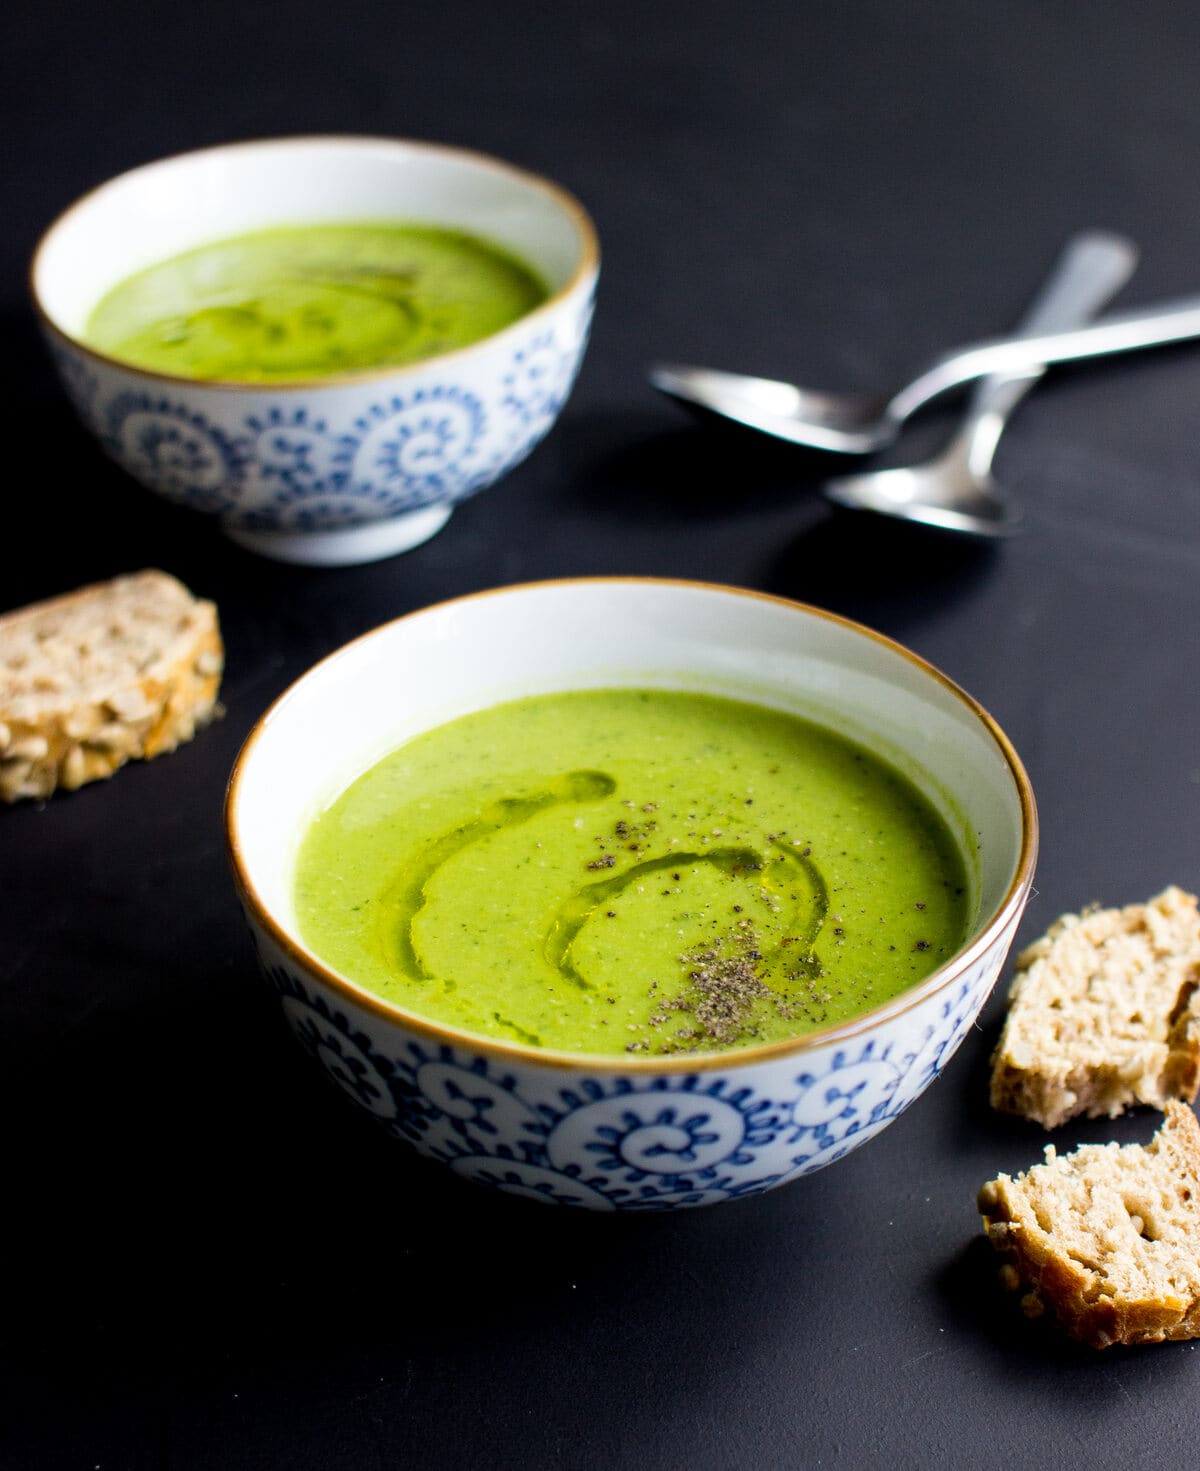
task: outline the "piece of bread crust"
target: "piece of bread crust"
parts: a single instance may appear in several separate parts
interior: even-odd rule
[[[1169,1099],[1164,1122],[1149,1145],[1086,1145],[1063,1157],[1047,1145],[1044,1163],[1015,1178],[1002,1174],[982,1187],[978,1202],[988,1239],[1005,1260],[1001,1276],[1010,1290],[1023,1290],[1022,1307],[1033,1318],[1049,1309],[1074,1339],[1096,1348],[1200,1337],[1200,1125],[1189,1107]]]
[[[1162,1107],[1169,1097],[1194,1101],[1200,1081],[1200,913],[1194,896],[1172,886],[1146,904],[1062,916],[1046,935],[1019,955],[1005,1026],[992,1060],[991,1101],[995,1108],[1029,1117],[1051,1130],[1075,1115],[1114,1117],[1134,1103]]]
[[[94,585],[0,616],[0,799],[46,798],[60,786],[69,790],[108,776],[130,759],[153,757],[173,750],[218,712],[217,697],[223,666],[223,649],[214,604],[195,599],[178,580],[160,571],[148,570]]]

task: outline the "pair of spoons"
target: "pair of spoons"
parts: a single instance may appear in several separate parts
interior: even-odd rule
[[[868,453],[892,443],[911,414],[952,388],[977,380],[962,426],[943,452],[926,464],[843,477],[825,484],[825,495],[842,506],[881,513],[981,537],[1006,537],[1018,528],[1022,514],[991,476],[992,459],[1009,416],[1049,366],[1200,337],[1200,297],[1093,320],[1132,274],[1138,260],[1134,244],[1111,232],[1088,231],[1071,238],[1013,337],[982,341],[941,357],[889,399],[821,393],[774,381],[699,368],[662,365],[651,370],[650,381],[662,392],[685,403],[795,444],[846,454]]]

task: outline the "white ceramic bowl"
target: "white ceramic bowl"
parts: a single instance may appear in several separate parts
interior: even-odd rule
[[[459,599],[392,622],[346,646],[302,677],[259,721],[235,764],[226,805],[227,835],[234,874],[264,968],[299,1039],[349,1095],[394,1134],[473,1181],[546,1200],[606,1210],[690,1206],[754,1194],[827,1165],[878,1133],[925,1089],[957,1048],[996,981],[1030,890],[1037,846],[1035,801],[1019,759],[989,716],[946,678],[900,646],[862,627],[803,605],[735,589],[676,582],[601,579],[528,585]],[[951,961],[896,999],[847,1023],[795,1040],[712,1055],[600,1057],[564,1054],[488,1040],[422,1019],[363,990],[325,965],[298,940],[291,885],[297,841],[309,818],[374,761],[414,734],[475,709],[534,692],[634,685],[707,691],[766,703],[834,726],[886,756],[920,786],[948,822],[968,856],[973,917],[968,941]]]
[[[369,561],[414,547],[444,526],[455,503],[487,487],[525,457],[550,427],[570,391],[586,344],[599,261],[594,228],[581,206],[555,184],[483,155],[428,144],[376,138],[300,137],[225,146],[169,158],[119,176],[82,198],[50,227],[33,258],[32,291],[63,382],[80,415],[112,456],[142,484],[176,502],[219,517],[223,529],[238,543],[279,560],[327,565]],[[99,298],[128,275],[200,244],[275,225],[382,219],[427,222],[487,237],[535,267],[551,289],[549,300],[507,328],[466,348],[412,365],[278,385],[196,381],[134,368],[86,346],[84,327]]]

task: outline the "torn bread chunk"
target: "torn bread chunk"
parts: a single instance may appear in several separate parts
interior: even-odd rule
[[[197,599],[174,577],[152,570],[121,577],[0,616],[0,801],[47,797],[59,787],[71,789],[108,776],[128,760],[150,758],[172,750],[214,716],[224,659],[215,605]]]
[[[1200,917],[1196,897],[1172,886],[1146,904],[1065,915],[1019,957],[1004,1028],[992,1061],[991,1102],[995,1108],[1034,1119],[1050,1130],[1076,1115],[1115,1117],[1134,1103],[1161,1107],[1171,1097],[1194,1101],[1200,1079]]]
[[[982,1187],[978,1201],[988,1239],[1005,1260],[1001,1273],[1007,1287],[1021,1292],[1024,1311],[1033,1318],[1049,1310],[1074,1339],[1096,1348],[1200,1337],[1200,1127],[1190,1107],[1168,1100],[1165,1121],[1149,1145],[1085,1145],[1063,1156],[1047,1145],[1044,1163],[1015,1178],[1002,1174]]]

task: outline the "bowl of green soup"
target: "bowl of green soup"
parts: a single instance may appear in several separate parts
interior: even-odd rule
[[[33,262],[33,294],[63,383],[77,410],[109,454],[147,488],[217,519],[228,536],[254,551],[285,561],[331,565],[369,561],[414,547],[442,528],[457,503],[489,486],[526,456],[549,429],[570,392],[586,343],[599,264],[594,228],[578,201],[549,181],[478,153],[422,143],[359,137],[299,137],[217,147],[153,163],[112,179],[67,210],[44,236]]]
[[[736,589],[678,582],[597,579],[501,589],[423,610],[367,634],[313,668],[261,718],[235,764],[225,812],[231,865],[264,970],[301,1042],[337,1084],[390,1132],[470,1181],[544,1200],[603,1210],[675,1208],[751,1196],[830,1164],[875,1135],[919,1096],[952,1056],[994,985],[1030,891],[1037,844],[1034,798],[1018,757],[990,717],[944,676],[889,639],[815,608]]]

